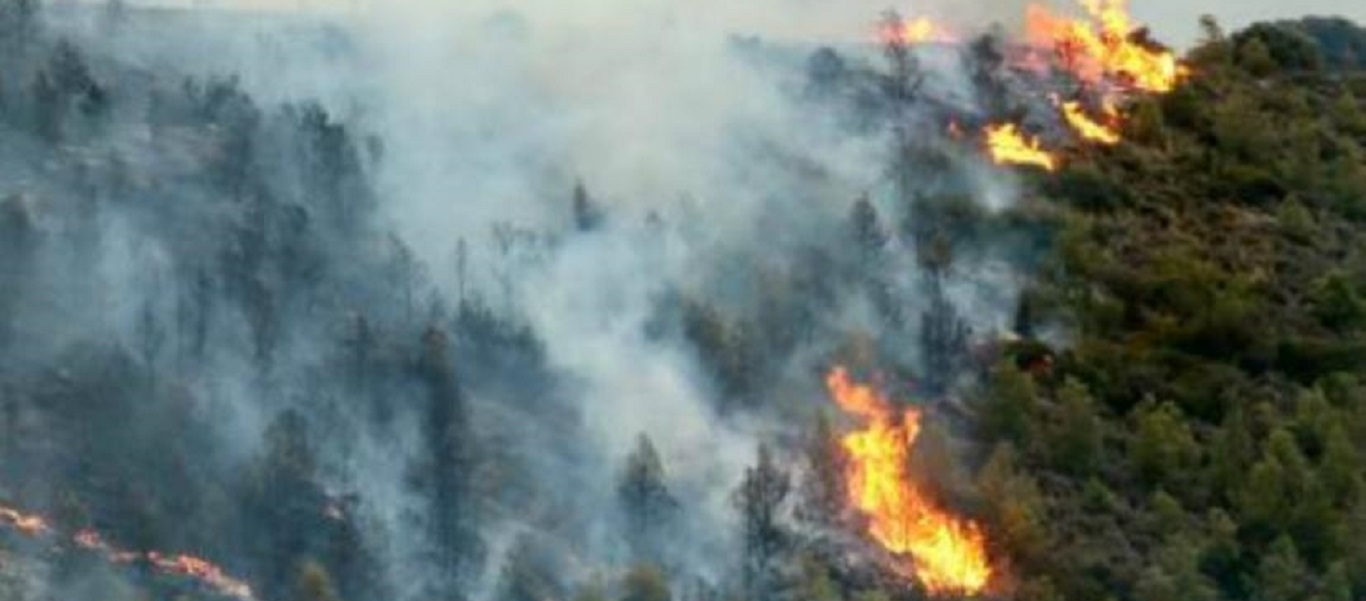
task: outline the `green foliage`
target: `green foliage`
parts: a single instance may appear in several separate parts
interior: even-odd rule
[[[293,601],[340,601],[332,584],[332,580],[326,569],[318,563],[310,561],[302,564],[300,568]]]
[[[1325,327],[1341,330],[1355,330],[1366,326],[1366,301],[1353,283],[1343,273],[1334,273],[1326,276],[1314,285],[1310,298],[1315,315]]]
[[[1059,423],[1055,426],[1050,447],[1054,454],[1053,464],[1061,470],[1080,477],[1090,474],[1096,467],[1101,458],[1102,444],[1101,421],[1094,401],[1085,385],[1076,379],[1068,378],[1058,393],[1059,411]]]
[[[1257,76],[1265,76],[1276,70],[1299,71],[1310,71],[1322,68],[1324,61],[1318,45],[1315,40],[1294,28],[1278,24],[1258,23],[1232,37],[1237,51],[1239,64]]]
[[[664,537],[677,509],[677,503],[668,488],[663,464],[649,436],[642,434],[638,438],[637,447],[627,459],[618,483],[617,496],[626,521],[626,536],[634,554],[639,559],[659,560]]]
[[[1134,435],[1130,450],[1132,464],[1139,477],[1151,486],[1177,483],[1187,470],[1194,466],[1199,454],[1199,448],[1180,409],[1170,402],[1159,403],[1148,401],[1138,408]]]
[[[665,574],[657,568],[649,565],[637,565],[629,570],[623,579],[620,601],[671,601],[672,597]]]
[[[1366,471],[1360,466],[1366,442],[1366,273],[1362,240],[1366,235],[1366,79],[1344,65],[1362,30],[1318,22],[1259,25],[1228,37],[1209,19],[1201,46],[1190,53],[1193,77],[1165,96],[1137,99],[1127,109],[1126,142],[1114,152],[1074,161],[1041,186],[1065,210],[1046,274],[1028,291],[1028,322],[1069,324],[1071,339],[1048,369],[1020,369],[1024,361],[994,367],[976,404],[983,438],[995,447],[976,475],[985,521],[1000,548],[1022,575],[1020,598],[1221,599],[1346,599],[1366,595]]]
[[[1004,439],[1020,444],[1030,439],[1033,429],[1032,420],[1036,399],[1036,393],[1033,380],[1011,362],[1002,362],[992,372],[988,396],[985,401],[980,422],[989,439]]]
[[[977,485],[988,505],[987,512],[992,532],[999,537],[1000,544],[1016,559],[1031,567],[1035,562],[1044,562],[1047,540],[1045,508],[1038,485],[1031,476],[1020,471],[1015,450],[1007,444],[998,445],[977,476]]]

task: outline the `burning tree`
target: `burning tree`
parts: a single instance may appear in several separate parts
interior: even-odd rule
[[[867,517],[868,535],[889,552],[908,559],[907,570],[931,593],[979,594],[986,589],[994,572],[987,556],[985,534],[978,524],[953,515],[941,507],[908,473],[909,460],[921,431],[922,412],[912,407],[899,414],[891,402],[873,387],[853,382],[847,370],[841,367],[831,371],[826,383],[834,401],[848,414],[864,422],[863,428],[846,434],[840,441],[850,459],[847,490],[849,503]]]

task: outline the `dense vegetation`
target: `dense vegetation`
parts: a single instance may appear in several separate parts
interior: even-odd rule
[[[997,445],[980,476],[987,512],[1020,574],[1022,599],[1360,599],[1366,592],[1366,509],[1361,461],[1366,420],[1365,271],[1362,201],[1366,198],[1366,79],[1341,49],[1361,41],[1364,31],[1337,21],[1307,20],[1302,23],[1260,25],[1227,38],[1209,21],[1206,41],[1189,55],[1196,75],[1169,96],[1141,100],[1131,107],[1124,145],[1080,152],[1058,177],[1039,182],[1042,196],[1066,209],[1054,257],[1023,300],[1021,332],[1042,323],[1061,323],[1074,335],[1045,368],[1022,371],[1009,362],[995,369],[980,411],[983,436]],[[1033,357],[1041,350],[1022,343],[1014,352]]]

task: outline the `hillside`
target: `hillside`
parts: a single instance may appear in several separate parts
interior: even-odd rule
[[[44,7],[32,0],[0,0],[0,600],[371,601],[919,601],[947,599],[1042,601],[1334,601],[1366,598],[1366,28],[1333,18],[1270,23],[1227,34],[1210,18],[1201,44],[1180,59],[1129,22],[1031,12],[1023,39],[992,27],[965,37],[928,21],[885,15],[878,53],[724,37],[719,49],[651,19],[593,40],[506,9],[444,38],[401,21],[394,39],[353,24],[122,7]]]
[[[997,368],[982,412],[987,434],[998,444],[988,471],[991,486],[1019,492],[990,509],[1025,573],[1040,574],[1031,591],[1037,598],[1200,599],[1350,599],[1362,596],[1364,504],[1361,497],[1362,355],[1362,199],[1366,197],[1363,145],[1366,141],[1366,79],[1355,65],[1330,59],[1338,44],[1314,45],[1300,31],[1322,23],[1311,19],[1302,24],[1259,25],[1225,38],[1215,28],[1189,58],[1195,76],[1168,96],[1135,104],[1122,146],[1086,154],[1038,187],[1043,198],[1066,206],[1065,225],[1050,264],[1025,296],[1025,324],[1058,321],[1076,335],[1048,370],[1022,373],[1009,364]]]

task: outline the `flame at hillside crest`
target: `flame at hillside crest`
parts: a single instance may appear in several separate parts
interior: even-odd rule
[[[1052,93],[1060,123],[1079,141],[1108,146],[1121,143],[1123,118],[1117,107],[1133,93],[1163,94],[1171,91],[1190,73],[1173,52],[1149,39],[1146,29],[1129,14],[1127,0],[1078,0],[1085,15],[1076,18],[1060,15],[1039,2],[1028,4],[1024,37],[1012,57],[1012,68],[1036,73],[1043,82],[1051,81],[1052,72],[1067,72],[1082,88],[1066,93],[1077,99],[1063,103]],[[989,124],[981,130],[989,157],[996,165],[1025,165],[1055,172],[1061,164],[1060,155],[1049,150],[1037,139],[1025,135],[1019,122]],[[882,34],[883,42],[900,44],[957,43],[957,38],[947,28],[924,16],[885,24]],[[1078,101],[1090,97],[1088,104]]]
[[[1124,83],[1139,90],[1162,93],[1171,91],[1186,73],[1173,52],[1134,39],[1140,30],[1128,13],[1126,0],[1082,0],[1082,4],[1089,15],[1090,19],[1071,19],[1055,15],[1042,4],[1030,4],[1027,13],[1027,43],[1041,47],[1052,48],[1067,69],[1087,83],[1096,84],[1107,78],[1118,78]]]
[[[912,407],[899,415],[889,400],[872,387],[853,383],[845,368],[837,367],[827,377],[827,386],[834,400],[846,413],[864,421],[864,427],[842,437],[841,444],[851,460],[847,475],[849,502],[867,517],[869,534],[889,552],[908,556],[914,575],[931,594],[976,594],[985,590],[993,574],[987,555],[985,535],[977,524],[956,517],[941,508],[909,478],[908,462],[920,432],[921,413]]]

